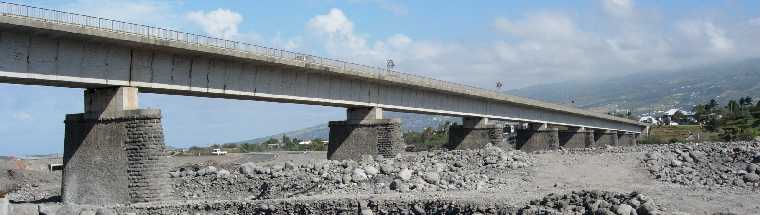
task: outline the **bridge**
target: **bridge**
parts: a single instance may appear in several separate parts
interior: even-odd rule
[[[67,115],[64,154],[63,201],[84,204],[143,202],[164,199],[169,188],[163,151],[164,144],[160,109],[138,109],[139,92],[330,106],[347,108],[347,120],[330,122],[328,159],[359,159],[363,155],[394,157],[404,149],[399,119],[383,119],[383,110],[462,117],[463,123],[450,128],[448,149],[463,149],[503,143],[503,125],[492,121],[506,121],[519,123],[516,148],[528,151],[557,149],[561,147],[592,147],[604,145],[633,145],[645,127],[637,122],[604,114],[508,95],[498,92],[445,81],[332,59],[149,26],[10,3],[0,3],[0,83],[39,85],[88,89],[84,93],[85,109],[83,113]]]

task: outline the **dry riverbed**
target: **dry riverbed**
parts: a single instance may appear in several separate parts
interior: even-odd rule
[[[40,169],[18,170],[24,176],[14,181],[20,189],[10,195],[11,207],[32,211],[56,211],[64,213],[94,212],[124,214],[293,214],[448,214],[453,213],[480,214],[712,214],[717,213],[760,214],[760,167],[760,144],[750,142],[734,143],[682,144],[556,151],[530,154],[493,147],[477,150],[406,153],[393,160],[369,157],[359,161],[327,161],[323,152],[289,152],[200,157],[178,157],[170,159],[172,168],[168,173],[172,178],[174,189],[171,202],[125,205],[108,208],[61,206],[59,202],[60,172],[48,172]]]

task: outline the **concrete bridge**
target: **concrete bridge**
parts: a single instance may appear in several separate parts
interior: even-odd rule
[[[169,190],[163,152],[164,145],[160,110],[138,108],[138,92],[331,106],[347,108],[347,121],[330,122],[328,159],[357,159],[363,154],[392,157],[404,149],[399,119],[383,119],[383,110],[463,117],[463,124],[450,127],[449,149],[481,147],[488,143],[499,144],[503,141],[501,126],[488,120],[501,120],[523,123],[517,133],[517,147],[526,151],[556,149],[560,147],[591,147],[601,145],[633,145],[644,127],[635,121],[558,105],[517,97],[464,85],[347,62],[148,26],[9,3],[0,3],[0,83],[40,85],[88,89],[84,93],[85,113],[67,115],[64,160],[63,202],[83,204],[101,204],[154,201],[164,199]]]

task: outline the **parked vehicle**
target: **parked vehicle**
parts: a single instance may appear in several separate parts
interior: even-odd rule
[[[211,153],[215,155],[222,156],[220,155],[225,155],[229,152],[226,151],[223,151],[223,150],[219,148],[215,148],[214,150],[213,148]]]

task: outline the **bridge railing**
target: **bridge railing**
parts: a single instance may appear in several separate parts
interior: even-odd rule
[[[497,92],[463,84],[445,81],[423,76],[395,71],[383,68],[365,65],[300,53],[235,41],[161,28],[115,20],[79,14],[30,6],[5,2],[0,2],[0,12],[4,16],[14,16],[64,24],[135,35],[163,40],[178,41],[196,45],[214,47],[269,57],[291,60],[295,60],[317,65],[363,73],[380,77],[393,77],[404,78],[439,86],[443,84],[456,87],[462,90],[470,92],[477,91]]]

